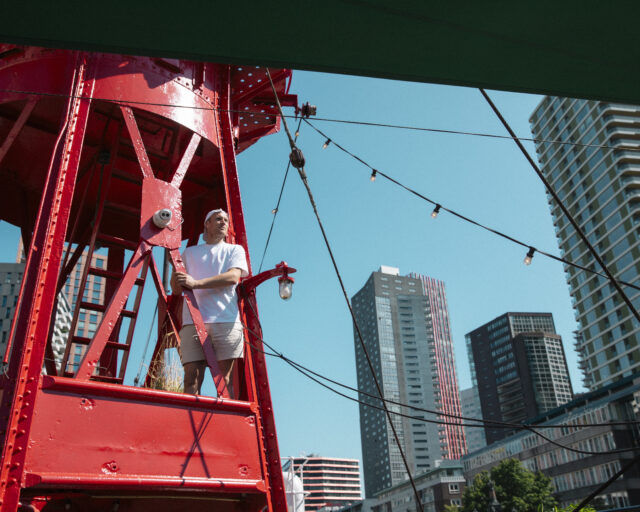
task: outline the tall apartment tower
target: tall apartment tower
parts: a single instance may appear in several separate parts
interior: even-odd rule
[[[321,509],[338,509],[362,499],[360,481],[359,461],[357,459],[331,458],[312,454],[307,456],[289,458],[283,466],[283,471],[287,472],[292,468],[293,474],[301,478],[305,495],[305,512],[314,512]]]
[[[80,257],[77,264],[73,268],[60,292],[56,314],[56,328],[54,332],[53,347],[57,365],[60,364],[67,341],[71,321],[68,317],[72,317],[79,300],[78,296],[82,277],[87,258],[87,250]],[[79,302],[99,304],[103,303],[106,291],[106,278],[92,274],[88,274],[84,292]],[[79,314],[75,332],[78,337],[92,338],[103,315],[102,312],[81,308]],[[68,370],[74,371],[82,358],[86,349],[86,345],[73,344]],[[106,270],[108,255],[94,252],[91,261],[91,267]],[[24,268],[25,255],[23,243],[20,238],[17,254],[17,260]],[[64,301],[59,299],[64,296]]]
[[[9,338],[11,329],[12,320],[14,316],[25,266],[25,263],[0,263],[0,356],[4,356]]]
[[[355,316],[385,398],[425,409],[460,415],[461,411],[444,283],[434,279],[416,274],[401,277],[397,268],[382,266],[379,271],[372,274],[364,286],[352,299]],[[419,419],[437,419],[433,414],[404,408],[388,403],[390,411],[407,413],[418,418],[414,419],[394,415],[392,420],[412,473],[426,472],[436,467],[436,461],[444,459],[458,459],[467,452],[465,436],[461,425],[440,425],[424,422]],[[407,475],[400,453],[384,411],[360,404],[360,424],[366,497],[370,497],[382,490],[405,480]],[[358,387],[367,393],[378,395],[358,334],[354,331]],[[379,407],[379,402],[361,393],[360,400]]]
[[[477,386],[461,390],[460,395],[462,414],[465,418],[470,418],[483,419],[479,396]],[[471,426],[464,426],[468,452],[471,453],[486,446],[486,440],[483,428]],[[471,424],[473,422],[467,422]]]
[[[501,422],[520,423],[572,400],[573,393],[561,337],[556,333],[552,315],[548,313],[506,313],[465,335],[473,385],[477,387],[483,419]],[[514,432],[503,428],[485,428],[485,434],[487,445],[499,440]]]
[[[637,284],[640,273],[640,240],[638,233],[640,214],[640,107],[565,98],[545,97],[529,119],[533,134],[542,171],[614,275],[621,280]],[[576,344],[586,387],[596,389],[640,370],[640,326],[608,280],[572,267],[565,267],[579,329]],[[596,270],[601,270],[554,201],[548,198],[562,256],[571,261]],[[640,293],[630,288],[625,288],[635,308],[640,310]],[[567,144],[545,142],[550,140],[566,142]]]

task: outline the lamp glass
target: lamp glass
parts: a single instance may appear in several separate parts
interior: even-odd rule
[[[279,280],[279,294],[282,300],[286,300],[290,299],[292,295],[292,291],[293,281],[284,277],[283,279]]]

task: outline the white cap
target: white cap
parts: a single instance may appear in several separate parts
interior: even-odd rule
[[[228,219],[228,215],[227,212],[222,209],[214,209],[207,213],[206,217],[205,218],[204,223],[206,223],[214,214],[219,213],[224,213],[224,214]]]

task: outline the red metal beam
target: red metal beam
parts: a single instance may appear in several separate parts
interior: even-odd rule
[[[154,176],[148,156],[143,142],[131,107],[125,106],[121,106],[121,110],[140,165],[140,169],[144,178],[153,178]]]
[[[147,260],[152,249],[144,242],[140,242],[138,248],[133,255],[116,292],[109,303],[93,339],[82,359],[75,376],[77,379],[88,380],[93,376],[110,336],[125,306],[132,288]]]
[[[44,357],[44,351],[54,305],[56,288],[64,241],[91,101],[95,60],[87,54],[77,54],[67,108],[52,159],[35,226],[32,245],[28,255],[24,278],[27,284],[24,288],[24,304],[29,306],[20,310],[8,372],[8,385],[4,388],[0,410],[0,419],[3,433],[2,462],[0,469],[0,511],[15,511],[18,506],[26,456],[35,409],[35,400]]]
[[[260,412],[260,419],[259,423],[262,447],[265,453],[265,467],[266,479],[269,490],[267,494],[271,511],[286,512],[287,508],[285,491],[275,425],[275,421],[269,388],[266,364],[263,353],[248,348],[245,352],[245,358],[248,362],[248,373],[253,383]],[[233,136],[233,127],[231,119],[230,86],[222,88],[220,99],[220,104],[227,112],[222,111],[218,113],[219,127],[219,143],[221,158],[221,162],[230,215],[236,227],[236,238],[235,243],[242,245],[247,253],[247,261],[250,269],[250,264],[237,170]],[[250,335],[248,339],[255,343],[255,338]],[[253,310],[257,311],[256,303]],[[245,311],[244,318],[248,318]],[[259,341],[257,347],[262,345]]]
[[[39,99],[38,97],[30,97],[23,108],[20,115],[12,127],[4,142],[0,148],[0,163],[1,163],[8,151],[26,123],[26,122],[31,114]]]
[[[188,146],[171,180],[171,185],[179,188],[186,172],[201,141],[201,136],[196,133],[193,133]]]

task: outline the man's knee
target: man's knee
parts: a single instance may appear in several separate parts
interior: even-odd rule
[[[184,364],[184,390],[188,393],[195,393],[199,392],[199,388],[204,377],[205,362],[197,361]]]

